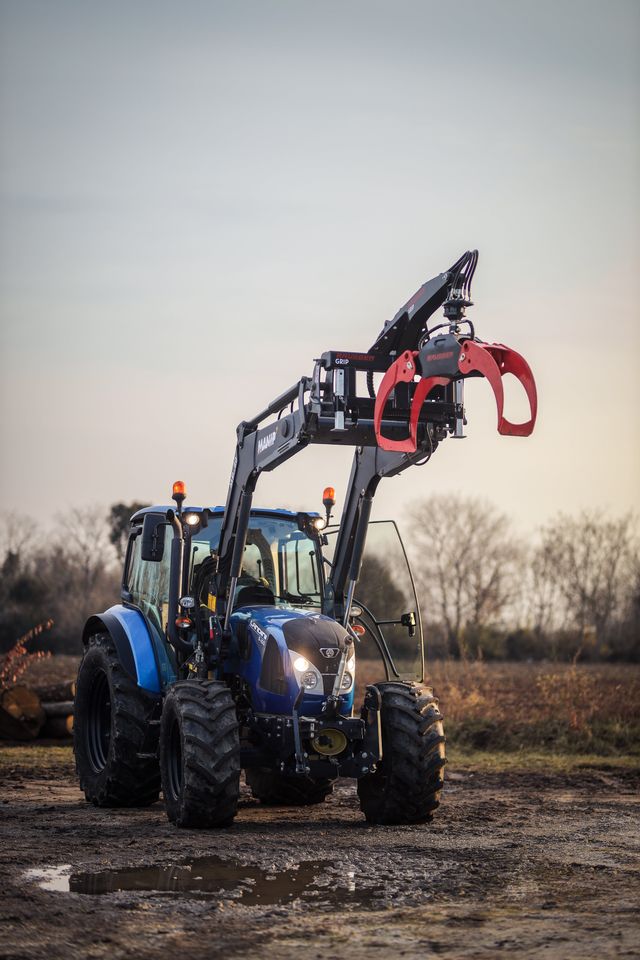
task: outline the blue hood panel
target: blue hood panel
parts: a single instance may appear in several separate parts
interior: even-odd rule
[[[293,666],[292,652],[309,660],[321,675],[317,690],[306,692],[298,709],[300,716],[318,716],[332,686],[347,633],[334,619],[320,614],[316,609],[257,605],[239,608],[231,615],[230,624],[236,642],[224,669],[242,676],[249,686],[254,710],[262,713],[290,715],[300,689]],[[340,713],[348,716],[352,711],[355,683],[352,688],[341,696]]]

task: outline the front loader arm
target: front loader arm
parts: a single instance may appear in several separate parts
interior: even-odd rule
[[[273,470],[305,447],[309,441],[308,430],[309,411],[304,399],[311,382],[304,376],[300,381],[280,396],[251,420],[241,422],[237,429],[237,442],[225,508],[218,550],[218,562],[216,578],[217,612],[224,615],[225,629],[228,624],[235,584],[240,575],[253,495],[260,472]],[[280,414],[289,406],[290,412],[264,427],[260,427],[261,423],[275,414]]]
[[[251,420],[241,422],[237,429],[238,438],[219,545],[216,584],[217,611],[227,630],[235,585],[240,574],[253,494],[260,472],[273,470],[313,442],[356,447],[331,571],[323,599],[323,611],[346,621],[360,570],[372,500],[381,479],[428,460],[441,440],[450,435],[462,437],[464,424],[463,383],[470,376],[486,376],[495,392],[499,433],[527,437],[533,430],[538,410],[535,381],[526,360],[506,346],[477,340],[473,326],[464,315],[479,254],[468,250],[450,269],[429,281],[388,321],[368,352],[327,351],[315,362],[312,378],[303,377]],[[511,372],[523,385],[532,411],[526,423],[513,424],[504,417],[502,376]],[[444,321],[429,327],[428,320],[439,307],[444,307]],[[367,395],[359,394],[359,375],[366,375]],[[377,392],[374,388],[374,375],[383,375]]]
[[[411,458],[402,453],[388,452],[376,447],[359,447],[354,455],[340,526],[338,531],[331,574],[326,583],[323,606],[323,612],[343,622],[347,622],[355,588],[359,578],[373,500],[378,486],[383,477],[395,476],[424,457],[424,452],[420,449]],[[429,456],[436,449],[437,441],[432,438]]]

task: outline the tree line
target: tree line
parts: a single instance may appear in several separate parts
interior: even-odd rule
[[[638,661],[640,657],[640,550],[636,519],[633,513],[614,518],[597,511],[584,511],[574,516],[559,514],[529,538],[516,533],[511,519],[487,501],[457,496],[443,496],[414,504],[408,512],[411,557],[431,655],[517,659],[569,659]]]
[[[574,516],[558,515],[529,538],[517,533],[511,519],[491,504],[474,498],[450,495],[419,501],[408,509],[404,526],[424,623],[429,656],[542,659],[640,660],[640,551],[636,518],[630,514],[615,518],[591,510]],[[117,602],[130,516],[145,503],[118,503],[108,508],[75,508],[58,517],[53,527],[45,532],[32,521],[11,513],[1,517],[0,527],[0,654],[8,649],[35,624],[51,619],[55,624],[45,637],[47,646],[57,652],[79,653],[81,629],[87,617]],[[388,590],[397,589],[390,570]]]
[[[57,516],[52,527],[45,530],[31,519],[15,514],[3,514],[0,521],[0,654],[10,649],[18,639],[39,623],[52,620],[53,624],[40,643],[55,652],[80,653],[82,626],[91,613],[103,611],[118,601],[122,566],[128,535],[129,517],[146,504],[134,503],[116,503],[106,510],[101,507],[77,507]]]

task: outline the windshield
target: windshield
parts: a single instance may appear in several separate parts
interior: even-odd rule
[[[251,515],[236,598],[243,602],[239,591],[252,586],[262,586],[273,594],[273,601],[278,605],[289,603],[320,606],[322,589],[318,553],[315,542],[304,532],[299,529],[296,519],[257,514]],[[223,518],[217,517],[209,520],[209,525],[192,537],[192,579],[201,563],[217,551]],[[262,602],[271,602],[267,594],[263,594]]]

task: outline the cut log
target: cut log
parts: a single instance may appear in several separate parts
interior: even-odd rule
[[[75,695],[75,681],[66,681],[54,683],[41,683],[27,679],[28,686],[35,690],[43,703],[48,703],[68,701],[73,699]]]
[[[6,739],[27,740],[36,739],[45,721],[45,713],[41,705],[40,699],[34,691],[24,686],[17,685],[3,691],[0,697],[0,737]]]
[[[73,736],[73,715],[64,716],[47,717],[46,721],[40,732],[40,738],[57,739],[67,739]]]
[[[48,719],[63,717],[65,718],[73,714],[74,705],[73,701],[64,701],[62,702],[42,702],[41,705]]]

